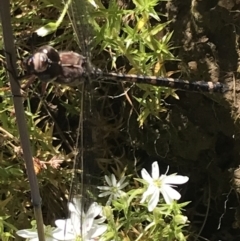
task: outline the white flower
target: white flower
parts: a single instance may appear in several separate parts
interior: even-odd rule
[[[111,177],[109,177],[105,175],[105,179],[108,185],[109,186],[98,186],[97,188],[103,191],[100,195],[99,193],[99,197],[109,196],[109,198],[106,204],[106,205],[110,205],[113,199],[114,200],[115,200],[125,194],[121,189],[125,188],[128,184],[128,182],[124,182],[126,178],[127,177],[122,177],[119,181],[118,183],[114,174],[111,174]]]
[[[152,163],[152,178],[149,174],[145,169],[142,169],[141,174],[142,174],[142,178],[148,183],[148,187],[146,191],[144,193],[142,197],[141,203],[145,202],[146,199],[148,202],[148,210],[151,211],[156,207],[158,202],[159,202],[160,193],[162,193],[164,199],[167,204],[169,204],[174,200],[179,200],[181,197],[180,193],[175,190],[172,188],[173,184],[182,184],[186,183],[189,179],[187,176],[183,176],[174,174],[167,176],[167,171],[164,175],[160,175],[159,167],[157,162]]]
[[[70,219],[64,220],[56,220],[55,223],[58,228],[61,229],[61,236],[68,240],[75,240],[79,238],[83,241],[92,241],[96,238],[103,234],[107,230],[107,226],[108,225],[104,224],[105,218],[103,217],[96,219],[97,216],[101,216],[102,208],[96,202],[92,203],[88,210],[86,214],[83,212],[81,203],[80,199],[73,198],[73,203],[69,203]],[[58,238],[59,234],[53,236]]]
[[[20,230],[16,232],[18,236],[25,238],[29,241],[37,241],[39,240],[38,237],[37,229],[35,228],[31,229],[26,229]],[[60,230],[57,228],[56,228],[49,226],[44,226],[45,241],[56,241],[59,239],[56,239],[52,236],[57,236],[57,234]]]

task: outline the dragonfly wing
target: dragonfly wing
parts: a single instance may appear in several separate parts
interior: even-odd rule
[[[92,35],[90,30],[90,26],[87,20],[89,17],[89,8],[88,1],[84,0],[72,0],[69,9],[69,16],[73,26],[77,41],[84,57],[82,57],[75,55],[72,59],[72,65],[79,65],[80,61],[83,68],[75,71],[82,71],[82,78],[78,79],[82,83],[80,92],[82,96],[81,103],[81,111],[79,121],[79,133],[77,146],[79,150],[79,154],[75,160],[75,179],[73,180],[72,187],[71,200],[75,200],[77,198],[81,200],[81,234],[82,238],[86,235],[84,215],[96,199],[96,188],[95,177],[97,172],[97,168],[94,151],[95,147],[93,137],[93,126],[92,126],[94,114],[94,107],[92,95],[91,80],[90,78],[92,69],[90,62],[90,42],[92,39]],[[63,58],[68,56],[66,55],[61,57]]]

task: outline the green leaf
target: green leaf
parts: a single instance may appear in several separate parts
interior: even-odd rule
[[[166,27],[170,22],[171,24],[171,21],[167,21],[167,22],[159,24],[155,26],[154,27],[151,31],[150,29],[150,34],[153,35],[155,35],[162,31],[165,27],[166,29]]]
[[[44,37],[56,31],[58,27],[58,26],[57,22],[51,22],[47,24],[46,25],[41,27],[34,32],[36,32],[38,36]]]

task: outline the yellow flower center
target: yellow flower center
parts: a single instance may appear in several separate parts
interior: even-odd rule
[[[159,179],[157,179],[153,181],[154,185],[158,188],[161,188],[162,184],[161,180]]]
[[[112,187],[111,190],[112,194],[113,192],[114,194],[118,192],[118,188],[116,187]]]

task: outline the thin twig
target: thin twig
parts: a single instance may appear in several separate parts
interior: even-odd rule
[[[41,208],[41,200],[36,176],[34,171],[32,155],[30,146],[30,142],[25,118],[24,110],[22,102],[20,99],[21,98],[20,86],[16,78],[17,73],[16,69],[16,55],[14,45],[12,28],[11,24],[10,5],[9,0],[2,0],[0,10],[2,28],[4,43],[6,54],[7,69],[9,70],[9,76],[15,111],[17,123],[19,131],[20,139],[23,152],[23,156],[26,163],[27,172],[29,180],[34,211],[37,224],[38,236],[40,241],[45,241],[44,233],[44,229]]]

